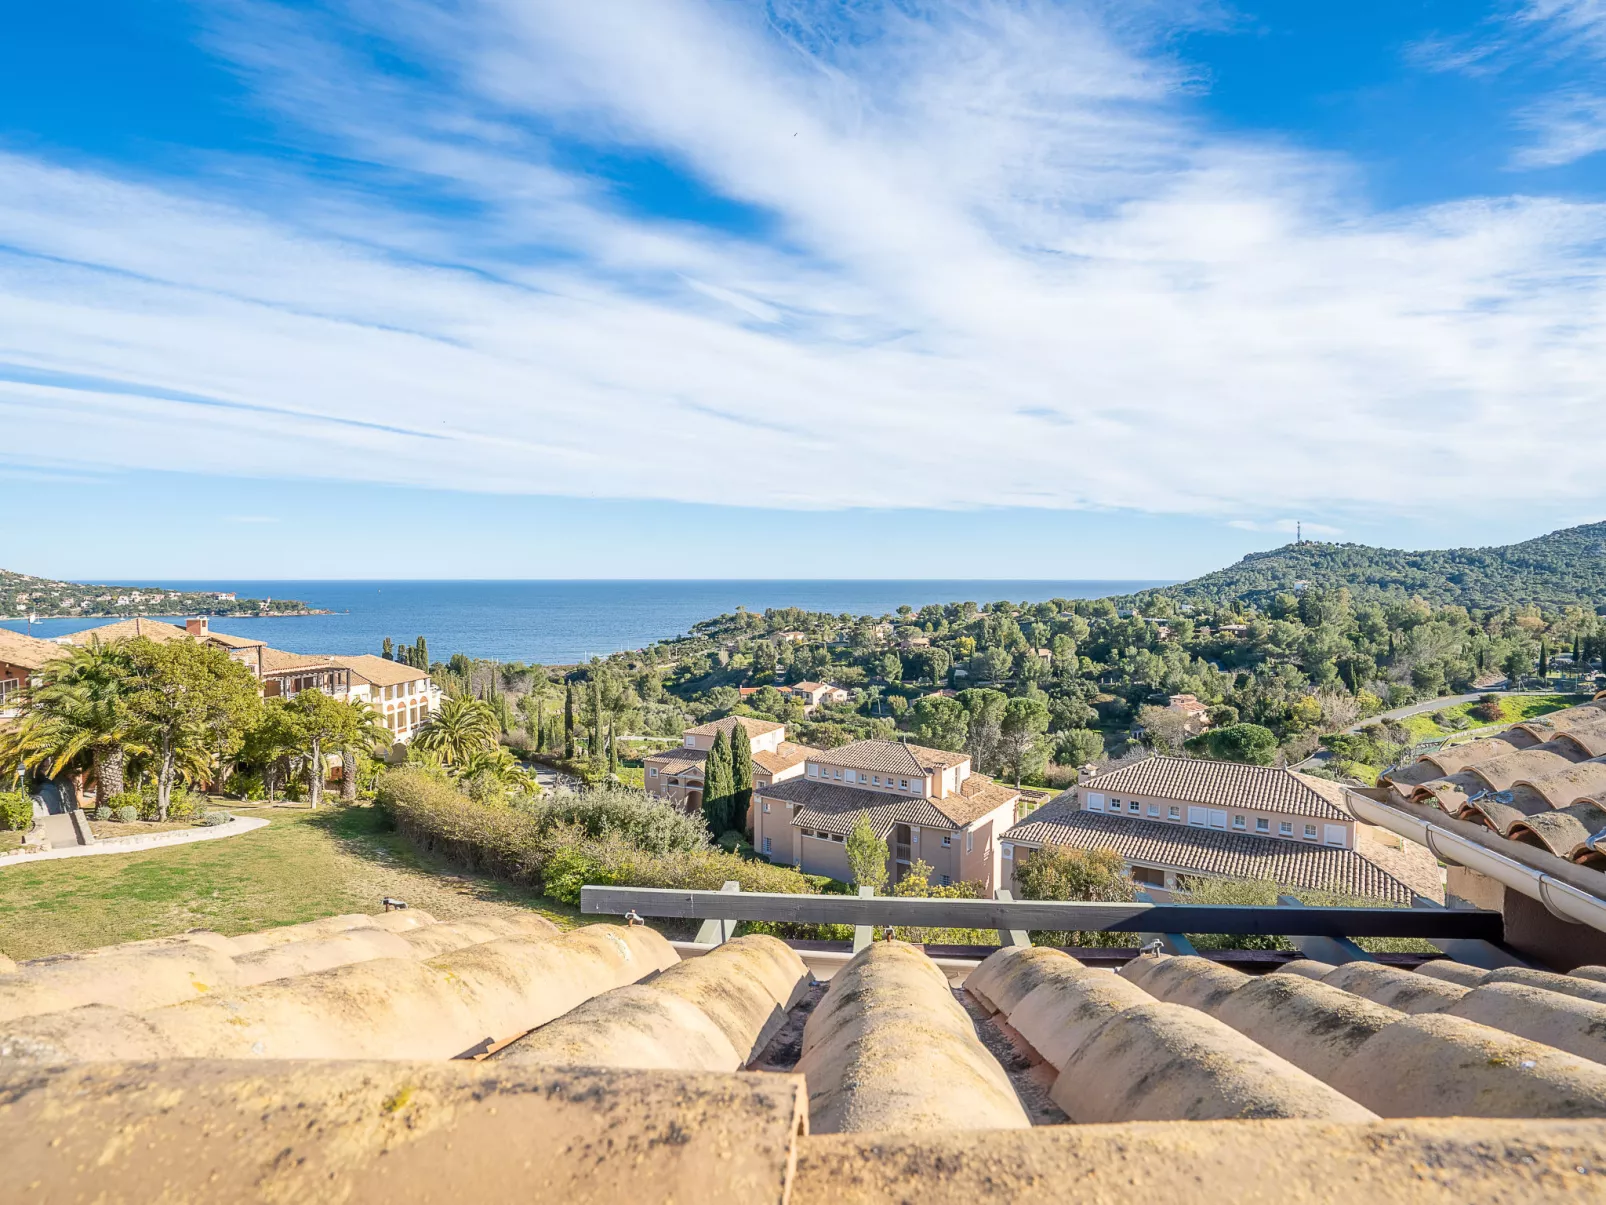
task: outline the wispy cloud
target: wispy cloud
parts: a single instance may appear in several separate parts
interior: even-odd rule
[[[213,31],[214,44],[310,148],[352,167],[345,177],[235,159],[191,180],[144,179],[12,153],[0,166],[0,360],[31,370],[0,383],[0,423],[22,453],[66,446],[98,465],[378,481],[482,490],[816,507],[1115,507],[1211,515],[1425,509],[1497,477],[1510,506],[1594,495],[1606,313],[1606,207],[1527,195],[1378,215],[1360,206],[1345,162],[1211,134],[1191,108],[1196,82],[1143,24],[1148,7],[977,0],[955,7],[789,2],[755,7],[688,0],[460,0],[293,10],[239,0]],[[651,161],[716,216],[666,216],[622,192],[600,159]],[[1576,432],[1572,457],[1554,457],[1553,431]],[[61,377],[139,386],[62,388]]]
[[[1228,526],[1238,529],[1257,532],[1268,532],[1293,535],[1299,533],[1315,536],[1338,536],[1343,534],[1343,529],[1318,523],[1304,522],[1293,519],[1281,519],[1270,521],[1234,520],[1229,522]]]

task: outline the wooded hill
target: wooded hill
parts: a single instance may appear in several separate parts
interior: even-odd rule
[[[92,585],[60,581],[0,570],[0,618],[47,617],[100,618],[162,615],[171,616],[200,614],[229,615],[287,614],[306,611],[305,603],[296,600],[220,599],[213,593],[177,591],[160,587]]]
[[[1301,582],[1313,589],[1347,586],[1355,596],[1418,597],[1434,605],[1457,604],[1475,608],[1527,605],[1557,607],[1576,604],[1592,609],[1606,603],[1606,521],[1565,529],[1512,545],[1412,552],[1347,543],[1302,542],[1248,555],[1237,564],[1176,585],[1140,593],[1131,599],[1139,606],[1158,596],[1213,603],[1241,600],[1262,606],[1277,594],[1295,592]]]

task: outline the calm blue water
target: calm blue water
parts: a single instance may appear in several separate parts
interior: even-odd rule
[[[273,647],[301,653],[378,653],[385,636],[410,643],[423,634],[433,659],[443,660],[456,651],[475,657],[552,664],[572,663],[683,634],[695,623],[744,606],[753,611],[789,606],[822,612],[883,615],[899,607],[958,601],[1040,601],[1052,598],[1090,598],[1126,593],[1164,583],[1123,581],[454,581],[194,581],[117,583],[235,592],[241,597],[294,598],[337,614],[300,617],[213,619],[213,626],[223,632],[263,639]],[[47,638],[110,622],[52,619],[35,622],[32,634]],[[25,621],[6,620],[0,626],[28,631]]]

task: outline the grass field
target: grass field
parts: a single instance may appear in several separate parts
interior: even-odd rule
[[[490,879],[465,874],[420,855],[402,836],[386,830],[380,813],[372,807],[325,807],[314,814],[303,805],[251,808],[229,805],[239,815],[269,818],[269,826],[240,836],[144,852],[67,859],[0,868],[0,951],[17,960],[207,927],[228,935],[340,913],[381,911],[381,899],[389,894],[444,920],[485,911],[534,910],[567,928],[579,922],[574,909]]]
[[[1554,694],[1550,695],[1518,695],[1501,698],[1502,714],[1499,721],[1489,721],[1471,715],[1472,709],[1479,705],[1474,702],[1458,704],[1442,709],[1446,714],[1460,717],[1468,722],[1461,728],[1446,728],[1434,721],[1432,712],[1406,717],[1399,722],[1410,732],[1413,741],[1429,740],[1474,728],[1513,724],[1586,701],[1588,696]]]

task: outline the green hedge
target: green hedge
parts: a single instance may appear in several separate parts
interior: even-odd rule
[[[377,798],[405,836],[456,864],[517,883],[575,905],[582,885],[618,885],[717,890],[729,879],[740,883],[744,891],[807,893],[811,888],[807,878],[793,870],[752,861],[710,846],[699,822],[651,798],[619,791],[600,791],[577,795],[558,794],[515,806],[478,803],[456,791],[450,784],[419,769],[401,769],[382,775]]]

